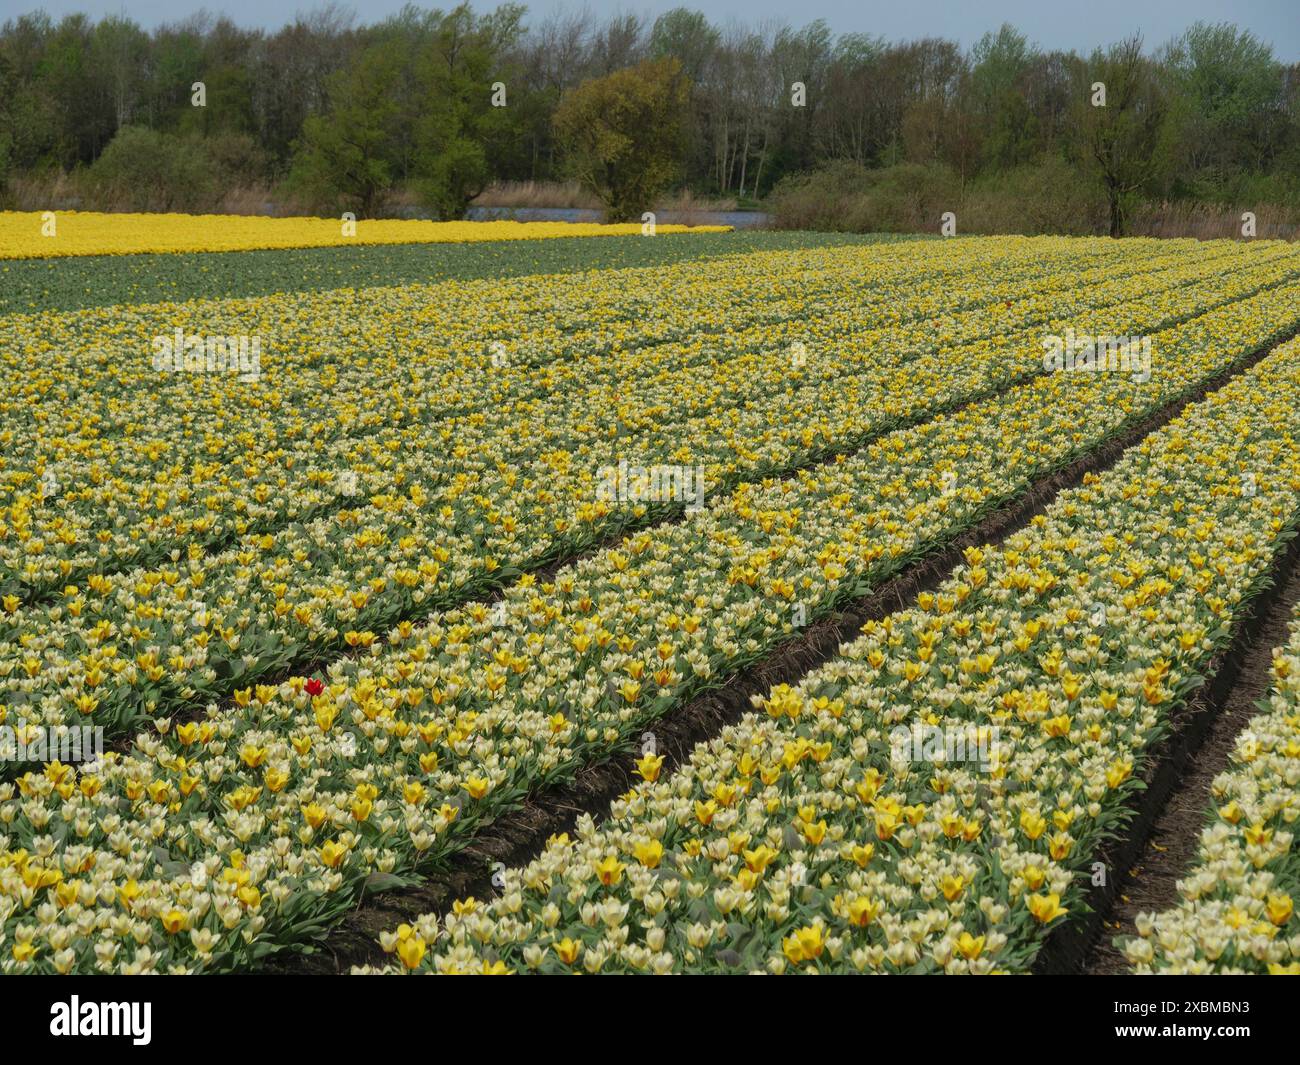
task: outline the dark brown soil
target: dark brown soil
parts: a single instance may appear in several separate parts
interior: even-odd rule
[[[1185,397],[1166,405],[1123,433],[1035,483],[1016,500],[993,511],[973,529],[903,570],[897,577],[780,644],[768,656],[715,691],[691,701],[653,725],[659,751],[665,755],[663,773],[669,773],[688,756],[696,744],[706,741],[752,708],[751,695],[765,692],[778,683],[792,683],[836,655],[841,644],[854,638],[864,622],[906,607],[919,593],[940,585],[962,561],[965,547],[997,543],[1045,510],[1061,491],[1077,486],[1086,474],[1100,472],[1115,464],[1127,449],[1266,356],[1271,347],[1258,350],[1215,375]],[[536,857],[551,834],[571,830],[581,814],[603,817],[612,799],[632,787],[634,755],[627,755],[583,767],[571,783],[531,797],[523,807],[505,814],[419,887],[387,892],[364,901],[308,953],[286,953],[266,960],[264,972],[343,974],[353,965],[382,964],[389,960],[377,943],[378,934],[424,913],[443,913],[456,898],[491,896],[491,863],[518,866]],[[1070,971],[1079,971],[1078,958],[1086,948],[1072,947]],[[1050,939],[1042,954],[1053,957],[1063,949]]]

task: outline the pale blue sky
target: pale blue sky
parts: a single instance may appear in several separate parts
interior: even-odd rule
[[[1300,0],[999,0],[726,0],[703,0],[687,4],[722,25],[732,18],[751,25],[768,18],[798,26],[821,17],[837,32],[864,32],[895,40],[942,35],[966,46],[1007,20],[1044,48],[1073,48],[1082,53],[1140,30],[1150,47],[1162,44],[1195,21],[1229,21],[1250,30],[1272,46],[1278,60],[1300,63]],[[0,0],[0,20],[41,8],[54,17],[79,10],[95,16],[122,11],[146,27],[180,18],[200,9],[226,14],[241,25],[275,29],[298,13],[318,5],[312,0],[142,0]],[[594,12],[632,11],[652,17],[679,4],[673,0],[645,0],[639,3],[586,4]],[[345,5],[357,12],[358,22],[374,22],[402,8],[402,0],[370,0]],[[584,7],[573,0],[534,0],[526,5],[534,15]],[[479,0],[472,6],[485,11],[497,5]],[[420,6],[454,6],[455,0]]]

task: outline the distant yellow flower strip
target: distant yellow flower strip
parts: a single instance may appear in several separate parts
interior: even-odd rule
[[[14,259],[149,253],[212,252],[339,246],[357,244],[458,243],[574,237],[641,235],[641,224],[610,224],[500,221],[478,222],[438,222],[414,220],[363,220],[355,222],[355,235],[344,235],[343,219],[215,215],[108,213],[53,211],[52,233],[49,212],[0,212],[0,259]],[[727,232],[731,226],[657,225],[655,234]]]
[[[1262,712],[1251,719],[1236,741],[1229,767],[1212,782],[1213,803],[1195,861],[1178,884],[1182,900],[1165,912],[1140,914],[1135,921],[1139,935],[1123,944],[1136,973],[1203,974],[1300,974],[1300,919],[1293,914],[1300,897],[1300,859],[1293,826],[1300,813],[1300,608],[1296,608],[1287,645],[1274,651],[1273,684]]]
[[[0,787],[0,822],[8,826],[4,853],[16,874],[0,881],[8,939],[25,944],[11,959],[15,971],[243,967],[274,946],[287,946],[342,915],[364,883],[390,886],[437,862],[527,793],[618,747],[702,686],[752,661],[792,628],[794,603],[804,603],[809,621],[888,575],[931,543],[949,537],[1037,475],[1187,388],[1232,357],[1224,344],[1251,350],[1293,293],[1270,305],[1260,297],[1217,322],[1167,338],[1168,364],[1142,389],[1119,375],[1053,375],[936,422],[890,435],[854,458],[781,482],[747,487],[679,525],[638,535],[539,586],[525,579],[507,593],[500,611],[481,603],[441,617],[422,630],[403,624],[366,656],[333,664],[326,678],[241,688],[233,707],[140,736],[131,752],[86,768],[55,766]],[[76,846],[46,846],[50,825],[81,825]],[[41,908],[49,890],[67,903]],[[939,598],[941,614],[957,602]]]
[[[677,423],[654,424],[621,437],[592,424],[591,408],[563,396],[549,402],[532,438],[524,422],[498,424],[493,416],[466,419],[430,450],[405,450],[400,464],[373,454],[369,471],[394,468],[394,481],[363,504],[267,534],[247,534],[227,551],[207,556],[195,547],[163,566],[111,576],[93,575],[48,607],[0,601],[0,699],[11,716],[28,724],[98,724],[114,730],[137,718],[228,695],[310,653],[320,656],[365,643],[400,619],[463,601],[515,578],[519,571],[582,549],[634,521],[645,524],[657,514],[653,504],[601,500],[601,467],[620,462],[700,464],[710,485],[747,481],[834,453],[903,419],[1042,374],[1041,347],[1025,342],[975,344],[968,357],[921,355],[888,372],[872,370],[799,387],[736,411],[711,411]],[[1198,381],[1204,371],[1265,342],[1296,317],[1296,284],[1257,290],[1295,275],[1298,263],[1286,261],[1141,297],[1124,306],[1123,321],[1144,331],[1168,319],[1189,321],[1157,335],[1155,343],[1176,366],[1161,369],[1158,390]],[[855,345],[836,356],[850,366],[864,355]],[[1234,299],[1241,301],[1197,317],[1208,303]]]
[[[977,973],[1026,971],[1046,936],[1081,904],[1099,841],[1120,822],[1144,757],[1226,638],[1300,518],[1300,344],[1293,343],[1132,450],[1112,470],[1065,494],[1000,549],[968,550],[967,561],[941,589],[879,623],[797,686],[774,688],[752,713],[695,753],[677,773],[661,779],[657,757],[641,758],[642,785],[615,802],[602,827],[583,817],[575,837],[554,838],[539,859],[506,875],[501,895],[488,903],[462,899],[442,921],[432,914],[383,936],[395,972],[782,972]],[[1279,938],[1294,934],[1289,908],[1279,898],[1269,905]]]

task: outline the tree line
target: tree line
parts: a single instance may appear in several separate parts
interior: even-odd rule
[[[1232,25],[1195,24],[1172,41],[1151,45],[1134,36],[1085,55],[1039,48],[1007,24],[967,49],[938,37],[896,43],[865,33],[834,33],[821,20],[804,25],[721,26],[683,7],[654,18],[566,13],[532,20],[521,5],[505,4],[486,12],[408,8],[382,21],[362,26],[342,7],[325,6],[271,33],[202,14],[147,31],[126,17],[24,15],[0,25],[0,194],[70,176],[86,203],[184,210],[208,207],[232,187],[259,188],[321,211],[381,212],[400,194],[442,218],[460,217],[473,199],[494,182],[582,180],[616,217],[629,217],[669,187],[741,201],[860,185],[893,168],[921,168],[959,192],[1029,170],[1037,181],[1073,187],[1100,204],[1102,227],[1119,234],[1138,203],[1154,201],[1300,204],[1300,65],[1280,62],[1266,43]]]

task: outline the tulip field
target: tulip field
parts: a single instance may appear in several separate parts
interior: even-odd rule
[[[0,973],[257,973],[322,956],[358,912],[427,890],[528,805],[541,809],[595,766],[626,766],[629,787],[569,820],[524,859],[482,871],[483,890],[379,923],[340,969],[351,973],[1033,973],[1101,904],[1098,886],[1183,713],[1238,644],[1240,625],[1280,580],[1300,518],[1300,250],[1284,242],[1021,237],[870,240],[537,225],[387,223],[356,253],[298,220],[249,220],[212,243],[182,216],[68,216],[55,254],[22,216],[0,215],[0,272],[24,288],[0,309],[0,825]],[[1197,856],[1168,909],[1088,934],[1116,940],[1132,972],[1300,972],[1300,878],[1291,826],[1300,812],[1300,611],[1288,645],[1274,654],[1269,696],[1210,789]],[[754,694],[746,709],[676,755],[655,741],[698,701],[742,684],[800,638],[957,548],[954,562],[877,613],[827,655]],[[475,242],[505,240],[538,265],[506,273]],[[1054,366],[1044,355],[1080,341],[1096,358]],[[1020,506],[1012,527],[985,541],[985,523]],[[66,758],[67,737],[95,735],[101,747]]]

